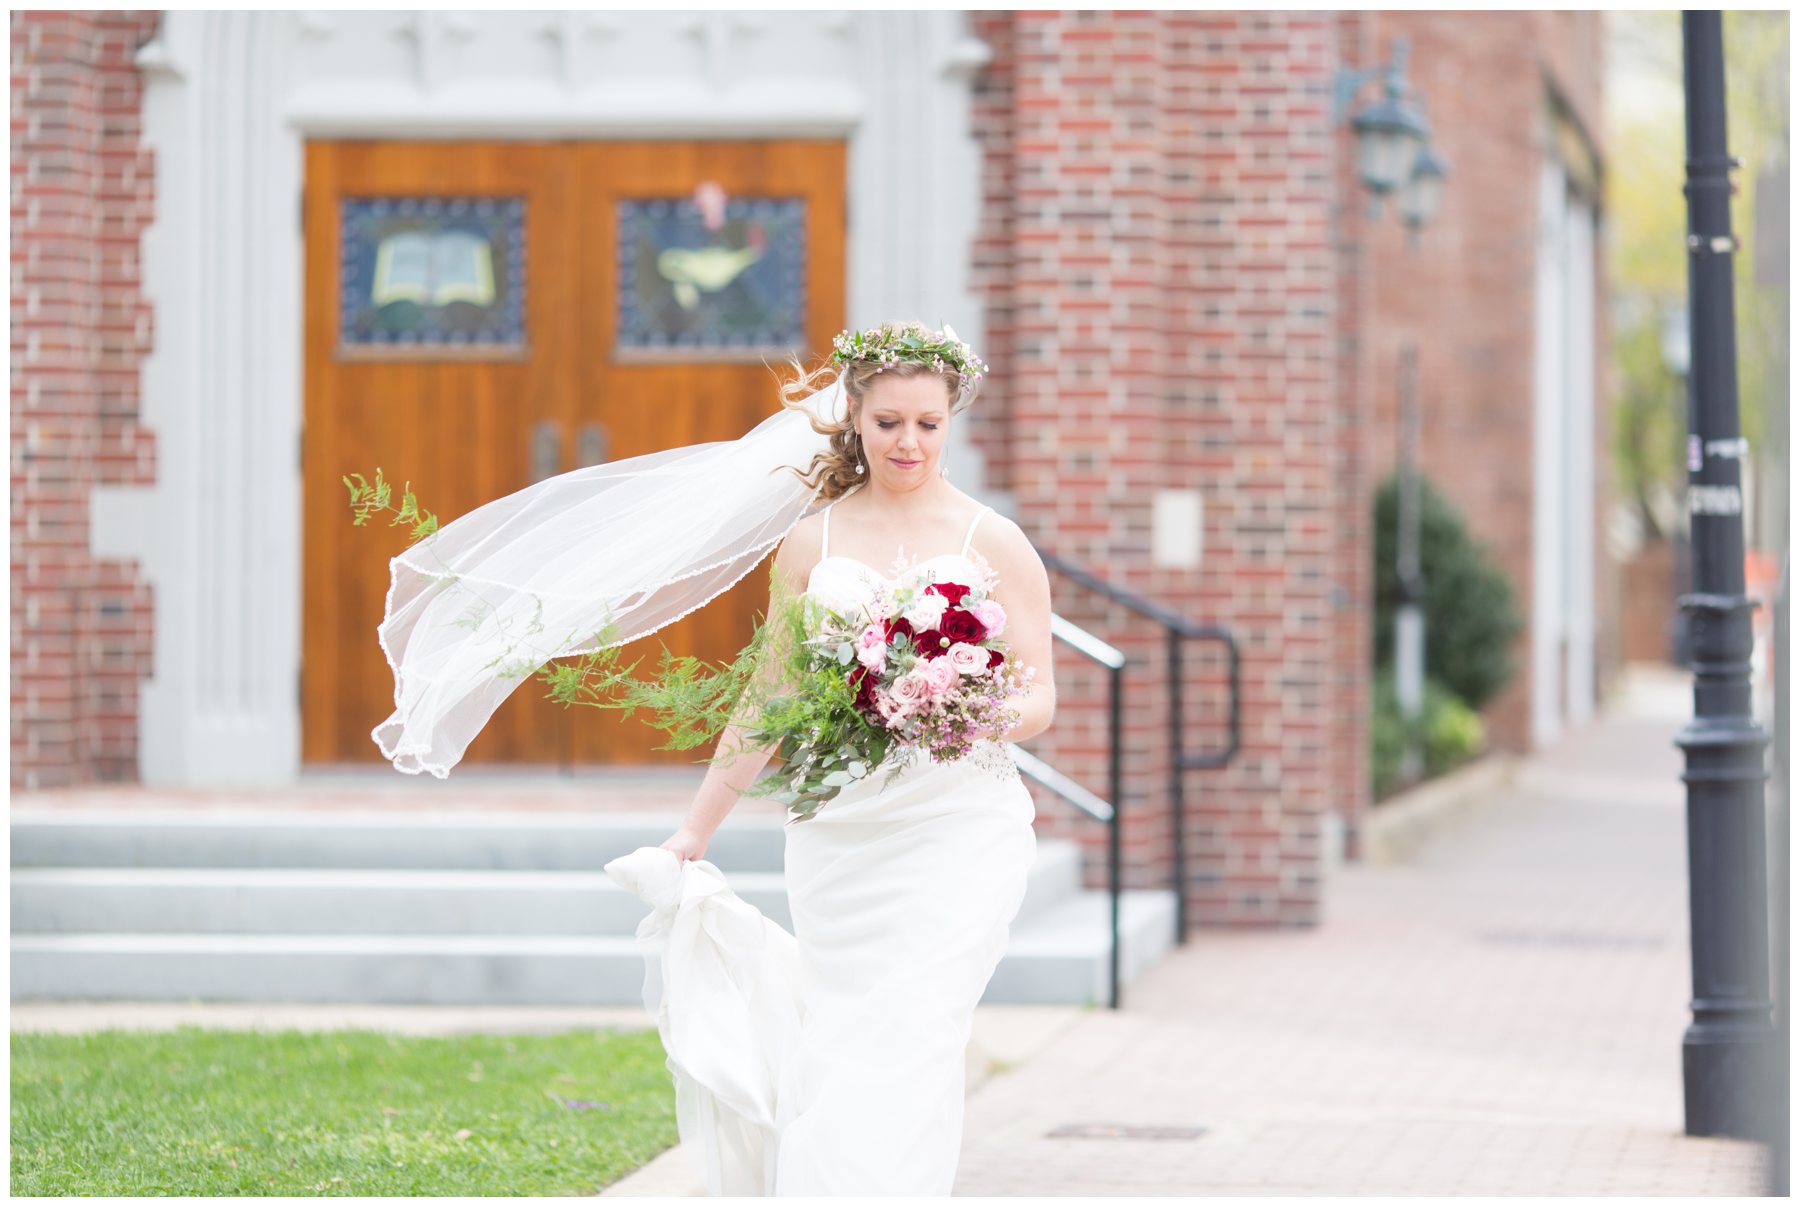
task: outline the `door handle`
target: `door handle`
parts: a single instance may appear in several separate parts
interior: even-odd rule
[[[554,420],[542,419],[533,426],[530,441],[530,481],[535,483],[556,475],[560,471],[561,453],[561,426]]]
[[[576,444],[576,468],[601,464],[608,460],[610,449],[607,431],[602,423],[596,421],[582,424],[578,430]]]

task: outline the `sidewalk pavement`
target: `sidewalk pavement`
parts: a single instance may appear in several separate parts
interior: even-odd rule
[[[992,1078],[971,1097],[958,1195],[1085,1194],[1763,1194],[1763,1148],[1747,1141],[1684,1137],[1680,1046],[1690,994],[1682,757],[1671,741],[1690,714],[1685,675],[1647,673],[1599,719],[1522,764],[1512,786],[1397,866],[1344,865],[1333,875],[1320,928],[1286,932],[1199,931],[1131,988],[1121,1011],[1087,1015],[1022,1068]],[[1068,1126],[1202,1128],[1196,1138],[1057,1137]]]

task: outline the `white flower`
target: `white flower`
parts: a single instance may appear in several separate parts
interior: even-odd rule
[[[932,592],[921,592],[911,603],[905,613],[905,619],[917,630],[927,630],[936,628],[941,621],[948,604],[947,598]]]

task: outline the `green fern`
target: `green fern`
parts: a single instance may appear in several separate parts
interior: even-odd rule
[[[401,507],[391,507],[392,485],[384,480],[381,469],[377,466],[373,484],[359,472],[341,478],[350,494],[350,504],[354,514],[353,525],[364,526],[372,515],[382,511],[395,511],[395,516],[390,522],[390,527],[410,522],[414,525],[411,535],[415,542],[435,533],[440,526],[436,514],[421,510],[408,482],[403,486]]]

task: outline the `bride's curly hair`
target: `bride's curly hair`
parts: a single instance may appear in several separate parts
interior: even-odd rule
[[[882,374],[898,378],[937,377],[943,382],[952,418],[973,404],[975,389],[965,390],[957,369],[948,365],[938,368],[920,361],[903,360],[885,365],[876,360],[853,359],[843,369],[849,405],[841,425],[819,420],[800,400],[830,385],[841,369],[828,359],[809,371],[796,356],[788,359],[796,375],[779,388],[783,407],[805,411],[815,432],[830,435],[829,450],[816,454],[807,468],[788,467],[805,485],[819,489],[821,501],[829,502],[844,495],[868,478],[869,471],[860,451],[855,422],[871,384]],[[930,331],[917,321],[881,324],[881,329],[897,333]],[[860,474],[855,468],[860,462],[864,467]]]

